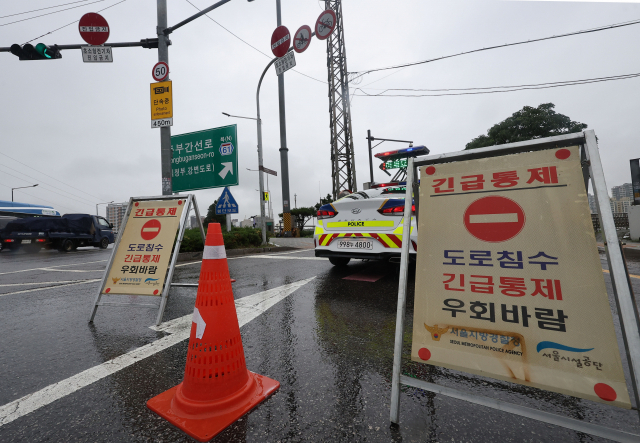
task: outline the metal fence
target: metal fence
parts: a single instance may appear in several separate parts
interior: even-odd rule
[[[629,229],[629,221],[627,213],[613,213],[614,220],[616,229]],[[601,230],[600,225],[598,214],[591,213],[592,221],[595,232]]]

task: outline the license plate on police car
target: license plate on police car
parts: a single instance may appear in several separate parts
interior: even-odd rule
[[[32,242],[29,238],[29,240],[23,239],[21,242],[21,244],[30,244]]]
[[[373,240],[356,240],[358,241],[350,240],[340,240],[338,243],[338,249],[360,249],[373,250]]]

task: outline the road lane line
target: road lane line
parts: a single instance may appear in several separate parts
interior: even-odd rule
[[[629,274],[629,277],[632,278],[640,279],[640,276],[638,275]],[[605,273],[610,273],[609,270],[602,269],[604,270],[601,270]]]
[[[44,268],[36,268],[14,271],[0,273],[0,275],[19,273],[32,271],[43,270],[47,269],[63,267],[68,266],[74,266],[90,264],[95,263],[105,262],[108,260],[99,260],[99,261],[76,263],[61,265],[51,266]]]
[[[181,342],[190,337],[192,313],[183,317],[163,323],[155,329],[171,334],[160,339],[81,372],[73,376],[44,388],[0,407],[0,427],[73,393],[87,386]],[[236,309],[238,313],[238,322],[241,327],[262,314],[280,301],[286,298],[298,289],[315,278],[315,276],[310,278],[242,298],[236,301]]]
[[[58,272],[81,272],[79,273],[86,272],[103,272],[104,270],[105,269],[93,270],[76,270],[58,269],[43,268],[41,269],[45,271]]]
[[[275,255],[261,255],[259,256],[252,256],[248,258],[252,258],[271,259],[292,260],[327,260],[326,258],[320,257],[290,257],[292,256],[283,257]]]
[[[89,283],[96,282],[100,281],[102,279],[90,279],[92,280],[87,280],[75,283],[55,285],[53,286],[38,288],[20,291],[5,293],[0,293],[0,297],[10,295],[26,293],[31,292],[40,291],[48,289],[56,289],[62,287],[66,287],[76,285]]]
[[[69,281],[59,281],[41,282],[19,283],[4,284],[0,284],[0,287],[15,286],[31,286],[44,285],[48,284],[51,285],[55,284],[74,283],[79,283],[88,281],[86,280],[71,280]]]

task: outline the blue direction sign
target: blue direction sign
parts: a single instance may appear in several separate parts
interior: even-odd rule
[[[217,215],[230,214],[234,213],[238,213],[238,205],[227,187],[225,187],[219,199],[215,209]]]

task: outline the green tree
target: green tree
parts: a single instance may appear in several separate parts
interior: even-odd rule
[[[544,103],[535,108],[527,105],[503,121],[493,126],[487,131],[487,135],[480,135],[467,144],[465,149],[472,149],[540,138],[554,136],[571,133],[580,132],[587,128],[587,124],[572,121],[568,116],[557,113],[552,109],[556,106],[552,103]]]
[[[214,203],[209,206],[207,214],[205,218],[204,223],[205,228],[210,223],[219,223],[222,225],[226,226],[226,215],[217,215],[215,212],[215,208],[217,204],[218,200],[215,200]]]
[[[318,202],[315,206],[316,211],[323,205],[330,203],[331,203],[334,201],[331,196],[330,194],[327,194],[326,198],[321,198],[319,204]]]

